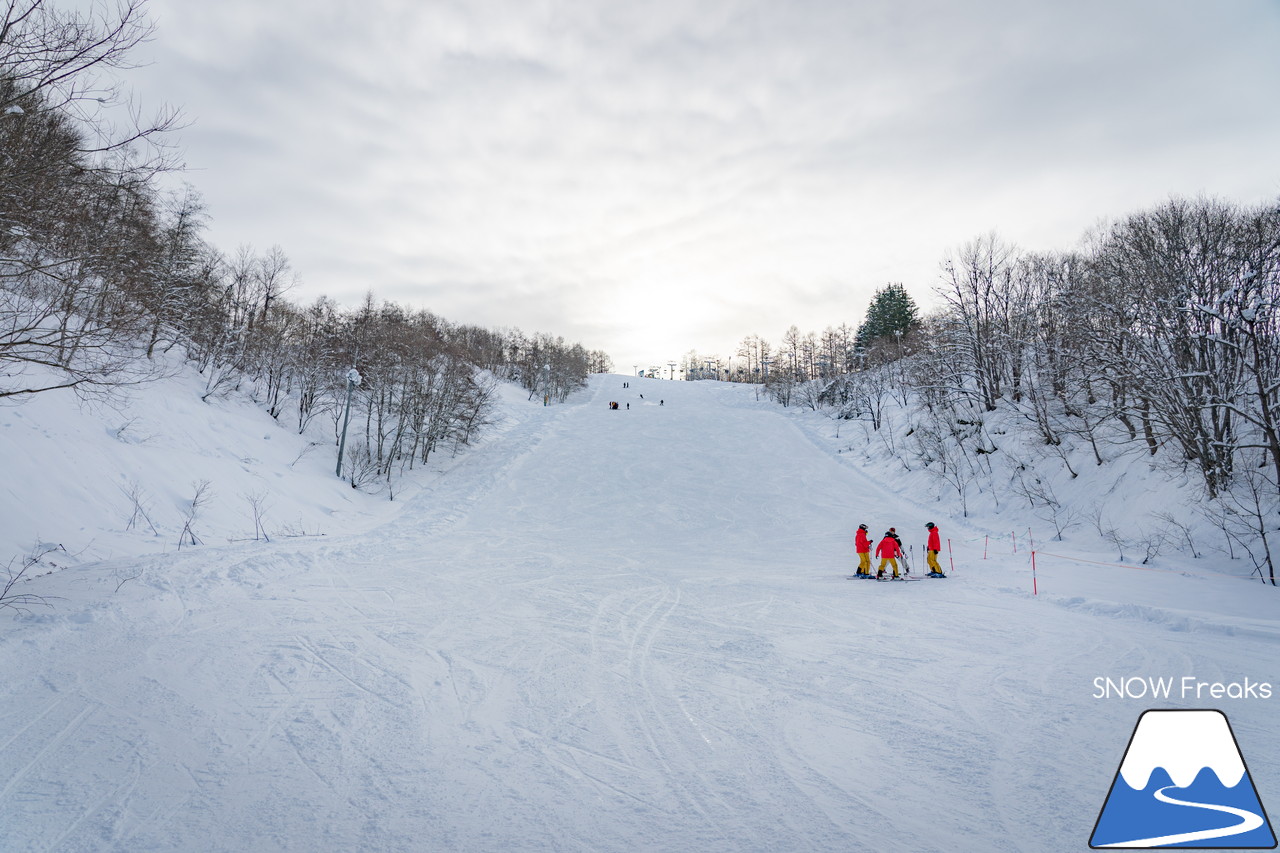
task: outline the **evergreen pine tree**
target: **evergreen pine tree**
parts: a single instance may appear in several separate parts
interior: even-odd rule
[[[919,313],[918,308],[901,283],[890,283],[876,292],[868,308],[864,322],[859,326],[856,337],[857,346],[865,346],[877,339],[893,335],[898,332],[906,333],[919,323]]]

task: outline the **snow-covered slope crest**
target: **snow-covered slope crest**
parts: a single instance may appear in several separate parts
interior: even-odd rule
[[[1149,711],[1141,717],[1120,770],[1127,785],[1136,790],[1144,790],[1155,767],[1163,767],[1177,787],[1184,788],[1190,786],[1200,771],[1209,767],[1225,787],[1235,787],[1245,774],[1246,769],[1226,718],[1221,712],[1213,710]]]

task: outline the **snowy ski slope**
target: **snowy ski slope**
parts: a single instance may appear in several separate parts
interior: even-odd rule
[[[610,376],[562,406],[517,408],[497,433],[392,521],[364,535],[211,547],[75,567],[40,580],[39,592],[64,599],[24,617],[0,614],[0,849],[7,851],[1083,851],[1137,718],[1147,707],[1218,707],[1228,714],[1264,804],[1280,809],[1280,738],[1274,699],[1095,699],[1094,678],[1143,676],[1279,683],[1280,622],[1272,589],[1192,572],[1061,571],[1033,598],[1025,555],[961,559],[950,579],[908,584],[850,581],[853,529],[865,520],[876,537],[893,524],[918,548],[930,519],[956,538],[982,535],[939,504],[922,505],[827,449],[783,412],[754,403],[747,389],[710,383],[641,382]]]

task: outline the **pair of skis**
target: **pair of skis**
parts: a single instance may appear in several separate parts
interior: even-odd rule
[[[937,578],[942,579],[948,576],[944,574],[931,572],[923,576],[906,573],[899,576],[886,576],[882,577],[875,575],[860,575],[858,574],[846,576],[846,579],[853,580],[859,580],[863,579],[874,580],[881,582],[890,581],[919,581],[929,578]]]
[[[860,576],[862,575],[850,575],[845,578],[852,580],[859,580],[863,579],[874,580],[878,582],[913,581],[919,581],[924,579],[923,577],[907,575],[901,575],[897,577],[888,576],[882,577],[877,577],[874,575]]]

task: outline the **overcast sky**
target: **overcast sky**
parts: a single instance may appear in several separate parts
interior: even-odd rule
[[[322,293],[353,306],[365,294],[429,309],[453,322],[550,332],[609,353],[623,373],[697,352],[729,356],[753,332],[775,342],[792,323],[807,331],[860,320],[875,289],[899,280],[924,308],[932,306],[939,263],[948,251],[991,229],[1027,250],[1069,249],[1093,224],[1182,195],[1203,193],[1249,204],[1280,198],[1280,11],[1278,0],[928,3],[911,0],[696,0],[549,2],[538,0],[150,0],[156,38],[137,55],[149,64],[125,78],[145,106],[178,105],[194,123],[179,135],[190,182],[203,194],[212,217],[209,238],[219,248],[282,246],[302,280],[292,299],[306,303]]]

